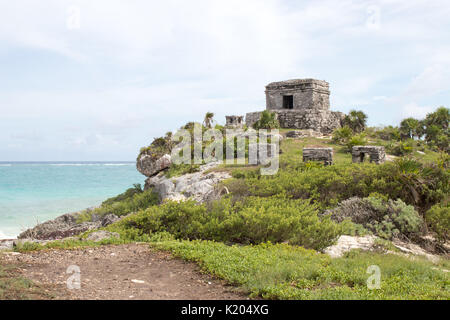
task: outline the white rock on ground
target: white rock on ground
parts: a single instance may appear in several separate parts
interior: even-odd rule
[[[146,189],[151,187],[159,195],[161,200],[184,201],[188,199],[192,199],[201,202],[206,201],[214,192],[215,186],[221,181],[232,177],[228,172],[214,172],[206,173],[206,171],[215,167],[219,164],[215,162],[201,166],[198,172],[187,174],[177,177],[167,178],[163,172],[146,180]]]
[[[377,237],[373,236],[368,236],[358,237],[342,235],[338,240],[336,244],[325,249],[324,252],[329,255],[333,258],[338,258],[343,256],[347,252],[354,249],[371,250]]]
[[[361,237],[342,235],[338,240],[336,244],[325,249],[324,252],[333,258],[338,258],[343,256],[347,252],[354,249],[359,249],[368,251],[373,249],[375,245],[375,241],[377,237],[372,235]],[[419,246],[415,244],[402,241],[398,240],[393,240],[392,243],[401,252],[387,251],[386,253],[401,255],[403,255],[413,259],[415,255],[416,256],[422,256],[434,263],[440,262],[440,256],[429,253]]]
[[[87,236],[86,240],[89,241],[98,242],[107,239],[114,238],[118,238],[120,237],[118,233],[105,231],[106,230],[101,230],[93,232]]]

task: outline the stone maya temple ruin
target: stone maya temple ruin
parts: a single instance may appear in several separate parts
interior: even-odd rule
[[[330,97],[329,83],[323,80],[309,79],[295,79],[279,82],[273,82],[267,85],[265,90],[266,98],[266,109],[275,113],[282,128],[298,129],[297,130],[286,133],[286,137],[297,138],[302,136],[301,131],[306,130],[319,135],[327,135],[332,133],[336,129],[341,127],[345,117],[344,113],[330,110]],[[352,162],[363,162],[366,156],[370,161],[379,164],[384,162],[386,158],[384,147],[378,146],[354,146],[352,152]],[[331,165],[333,162],[333,149],[320,147],[311,146],[303,149],[303,161],[323,161],[325,165]],[[243,127],[243,116],[226,116],[226,123],[227,127]],[[246,113],[245,124],[250,127],[261,118],[261,112]]]
[[[310,129],[323,134],[329,134],[335,129],[341,127],[341,123],[345,115],[340,112],[330,111],[330,104],[329,100],[330,92],[328,82],[320,80],[310,79],[297,79],[271,83],[266,86],[266,109],[276,113],[279,121],[282,128],[303,129]],[[261,112],[246,113],[245,121],[246,125],[250,127],[260,118]]]

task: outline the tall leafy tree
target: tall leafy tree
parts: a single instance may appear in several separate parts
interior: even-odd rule
[[[426,118],[423,120],[423,124],[425,139],[429,144],[435,146],[441,150],[448,152],[450,149],[448,145],[450,138],[449,128],[450,114],[450,109],[441,106],[434,112],[427,114]]]
[[[449,109],[442,106],[441,106],[434,112],[427,114],[427,115],[424,121],[424,124],[426,127],[434,125],[444,130],[447,130],[448,128],[449,123],[450,119],[450,111]]]

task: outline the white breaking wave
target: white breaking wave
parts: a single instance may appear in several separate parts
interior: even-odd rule
[[[123,166],[134,165],[131,163],[83,163],[85,164],[77,163],[73,163],[69,164],[65,163],[66,164],[49,164],[52,166]]]
[[[6,234],[0,230],[0,240],[5,239],[14,239],[17,237],[15,236],[11,236]]]

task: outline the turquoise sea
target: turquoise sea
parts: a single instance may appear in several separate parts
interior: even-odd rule
[[[54,218],[62,214],[98,205],[105,199],[123,192],[135,183],[143,184],[145,177],[137,171],[134,162],[0,162],[0,239],[15,238],[20,232],[41,222]]]

